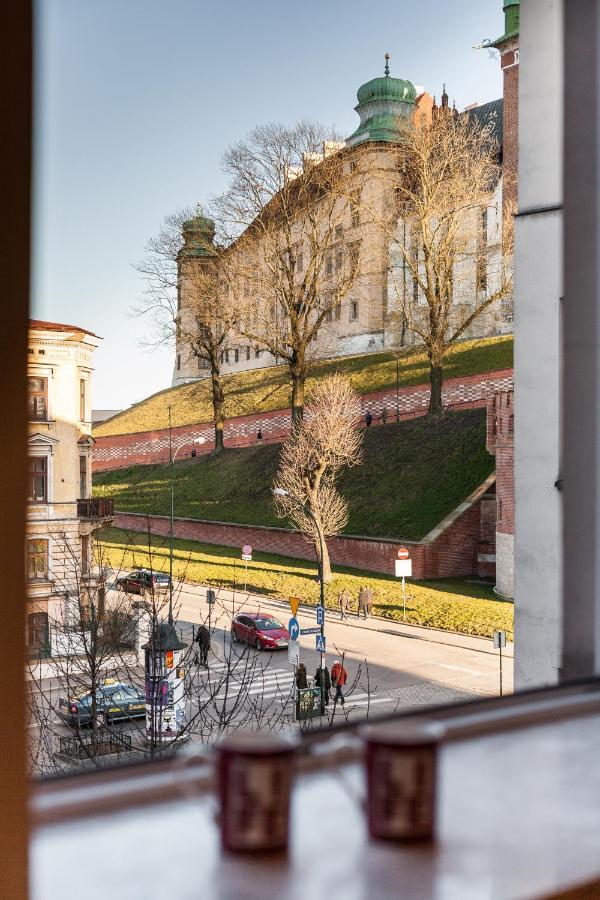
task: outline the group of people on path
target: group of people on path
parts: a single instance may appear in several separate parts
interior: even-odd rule
[[[362,586],[359,591],[358,600],[357,617],[359,618],[363,614],[364,619],[371,618],[374,595],[373,590],[366,586]],[[338,596],[338,604],[341,619],[347,618],[351,614],[353,603],[351,595],[348,589],[343,589]]]
[[[331,688],[335,687],[334,703],[340,702],[344,706],[345,700],[342,690],[342,686],[346,685],[348,676],[345,668],[339,660],[336,660],[332,666],[331,673],[327,667],[317,667],[314,678],[314,686],[320,688],[324,685],[324,701],[327,706],[331,698],[330,693]],[[296,685],[298,689],[308,688],[308,678],[306,668],[304,664],[300,663],[297,669],[296,676]]]

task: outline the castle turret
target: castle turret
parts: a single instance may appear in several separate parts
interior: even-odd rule
[[[411,119],[414,114],[417,95],[415,87],[409,80],[390,77],[389,56],[386,52],[384,76],[375,78],[361,86],[357,93],[358,104],[355,108],[361,119],[358,129],[347,139],[347,145],[352,146],[369,141],[384,142],[397,142],[402,139],[399,125],[402,120]]]
[[[504,14],[504,34],[490,45],[499,50],[503,78],[503,174],[504,178],[503,195],[504,206],[516,204],[517,198],[518,134],[518,82],[519,60],[519,26],[520,4],[519,0],[504,0],[503,6]]]

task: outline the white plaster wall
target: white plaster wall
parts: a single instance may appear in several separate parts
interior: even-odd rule
[[[516,221],[515,295],[515,687],[519,689],[557,682],[560,662],[561,593],[561,498],[555,484],[560,468],[559,412],[560,390],[560,298],[562,294],[562,211],[535,211],[561,203],[562,117],[561,103],[562,91],[562,9],[559,0],[529,0],[521,6],[519,145],[519,216]]]
[[[514,593],[514,535],[496,532],[496,591],[504,597],[513,599]]]

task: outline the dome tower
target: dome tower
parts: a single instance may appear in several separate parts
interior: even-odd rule
[[[399,122],[404,119],[411,119],[415,111],[416,93],[415,86],[408,80],[390,77],[389,59],[390,55],[386,52],[384,76],[375,78],[360,87],[357,93],[358,104],[355,108],[360,118],[360,126],[347,140],[347,146],[354,146],[366,142],[398,142],[401,138]]]

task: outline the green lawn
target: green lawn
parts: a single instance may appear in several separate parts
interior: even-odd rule
[[[94,428],[94,436],[130,433],[168,427],[168,408],[171,404],[173,427],[213,420],[209,384],[205,380],[162,391],[151,396]],[[231,417],[286,407],[290,405],[290,391],[286,368],[282,366],[239,373],[225,377],[226,415]],[[308,392],[315,380],[335,371],[348,375],[357,393],[362,394],[394,387],[396,383],[396,363],[391,353],[383,352],[324,361],[316,365],[307,385]],[[474,341],[462,342],[449,352],[444,370],[445,378],[455,377],[510,367],[513,363],[513,341],[511,335]],[[429,375],[428,361],[425,352],[414,350],[403,353],[400,365],[400,387],[427,382]]]
[[[409,583],[406,616],[407,623],[422,625],[488,637],[496,630],[506,630],[511,640],[513,633],[513,604],[496,599],[490,585],[453,579]],[[316,605],[319,595],[316,564],[291,558],[256,552],[248,566],[248,590],[272,597],[298,596],[306,603]],[[244,570],[238,550],[191,541],[174,539],[174,572],[176,578],[198,583],[229,588],[243,586]],[[147,534],[130,534],[113,527],[97,533],[104,560],[120,572],[135,566],[151,566],[157,570],[168,571],[168,538],[151,536],[149,554]],[[399,581],[393,578],[334,566],[334,581],[326,587],[326,605],[333,608],[340,589],[348,588],[355,603],[360,586],[366,584],[374,590],[374,614],[396,621],[403,621],[402,589]]]
[[[449,413],[437,420],[422,418],[364,430],[364,464],[341,473],[339,489],[349,503],[350,517],[345,533],[416,540],[423,537],[485,480],[494,469],[494,460],[485,449],[485,409]],[[287,525],[276,517],[272,497],[272,482],[278,463],[279,445],[267,445],[241,449],[225,450],[222,454],[175,462],[175,514],[179,516],[244,524]],[[136,466],[94,475],[94,497],[114,497],[117,510],[167,515],[170,509],[170,464]]]

